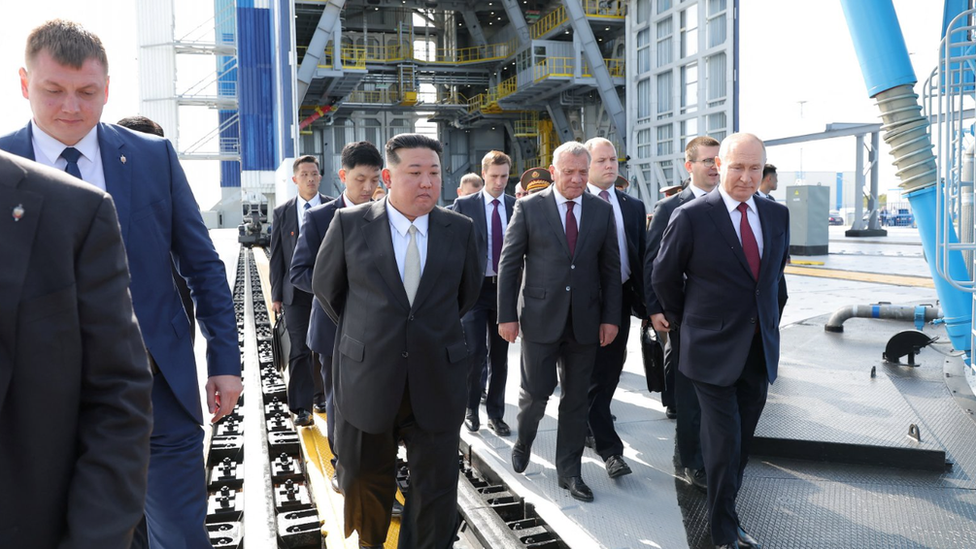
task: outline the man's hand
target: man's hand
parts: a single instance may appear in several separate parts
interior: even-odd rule
[[[240,376],[228,375],[219,375],[209,377],[205,389],[208,407],[209,412],[213,414],[211,422],[216,423],[223,417],[231,413],[237,403],[242,390],[242,382]]]
[[[618,332],[618,326],[611,324],[600,324],[599,332],[600,336],[600,347],[606,346],[613,342]]]
[[[498,333],[503,339],[510,343],[514,343],[519,333],[519,322],[514,322],[498,323]]]
[[[670,328],[670,324],[663,313],[656,313],[651,315],[651,322],[655,330],[659,332],[669,332]]]
[[[272,309],[274,313],[278,316],[281,314],[282,308],[282,301],[273,301],[272,304]]]

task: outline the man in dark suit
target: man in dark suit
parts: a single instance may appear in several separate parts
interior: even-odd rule
[[[482,391],[482,376],[486,369],[490,380],[487,386],[486,408],[489,428],[499,436],[509,436],[510,428],[504,420],[506,382],[508,373],[508,343],[497,332],[497,275],[505,228],[511,218],[515,202],[514,197],[504,194],[511,169],[511,159],[500,151],[488,151],[482,160],[482,177],[485,183],[482,190],[455,200],[453,210],[472,219],[476,236],[478,255],[484,277],[478,302],[462,319],[467,345],[470,352],[465,427],[475,433],[480,428],[479,407]]]
[[[297,290],[312,294],[312,279],[316,256],[329,226],[337,210],[369,202],[379,182],[383,159],[373,143],[364,141],[346,144],[341,153],[341,168],[338,175],[346,190],[336,199],[309,210],[295,250],[290,269],[290,280]],[[321,302],[315,298],[308,326],[307,346],[319,357],[325,402],[328,440],[333,456],[332,465],[336,465],[334,400],[332,370],[336,325],[328,316]],[[333,477],[334,486],[337,478]]]
[[[644,262],[644,281],[647,309],[654,329],[660,334],[669,333],[665,352],[666,390],[662,395],[662,403],[666,406],[669,417],[676,416],[676,444],[681,465],[681,474],[687,482],[701,491],[706,492],[706,477],[700,443],[700,422],[701,412],[693,384],[678,368],[680,352],[680,337],[678,326],[670,324],[665,317],[663,307],[655,292],[651,282],[654,261],[658,254],[662,237],[674,210],[685,203],[711,192],[719,183],[719,173],[715,163],[720,144],[717,140],[707,136],[699,136],[689,141],[685,150],[685,169],[690,175],[690,182],[682,192],[657,202],[647,233],[647,244]]]
[[[620,262],[620,276],[622,287],[618,335],[611,344],[598,349],[588,391],[588,421],[594,444],[594,448],[604,461],[609,478],[615,478],[631,473],[631,469],[623,458],[623,443],[616,432],[610,407],[625,361],[631,314],[643,319],[647,316],[645,311],[642,270],[645,241],[646,211],[642,202],[614,188],[619,177],[616,151],[612,142],[603,138],[592,138],[584,144],[590,155],[587,191],[612,205]]]
[[[590,159],[586,147],[574,141],[562,144],[553,152],[553,185],[540,192],[518,200],[506,234],[501,257],[498,290],[498,331],[511,344],[522,330],[521,388],[519,401],[518,438],[513,448],[512,461],[515,472],[523,472],[528,464],[534,439],[548,400],[556,386],[558,369],[561,388],[556,449],[556,466],[559,485],[580,501],[592,501],[593,493],[581,478],[581,459],[587,427],[587,393],[598,347],[611,344],[617,335],[620,318],[621,291],[619,258],[613,208],[606,202],[585,192]]]
[[[151,407],[152,377],[128,290],[129,275],[114,205],[108,195],[67,175],[6,153],[0,153],[0,253],[6,264],[0,271],[0,394],[0,528],[0,547],[96,547],[128,549],[134,528],[143,516],[152,418]]]
[[[55,19],[36,28],[27,39],[26,67],[20,70],[22,93],[30,102],[34,119],[21,130],[0,138],[1,149],[65,171],[109,192],[115,202],[130,269],[132,301],[153,371],[153,427],[146,508],[150,539],[154,546],[169,547],[178,541],[192,548],[212,546],[204,524],[207,507],[202,444],[200,390],[186,313],[172,279],[171,263],[186,278],[196,303],[196,317],[207,340],[208,379],[205,390],[213,423],[233,410],[241,390],[240,359],[234,310],[224,265],[219,259],[172,145],[167,140],[98,121],[108,97],[108,62],[99,38],[75,23]]]
[[[346,536],[358,530],[361,547],[380,547],[386,538],[396,486],[394,477],[398,440],[405,441],[411,483],[401,521],[399,545],[402,549],[451,547],[456,532],[459,429],[464,415],[468,355],[460,318],[475,304],[483,281],[472,224],[469,218],[436,206],[441,186],[440,143],[422,134],[399,134],[386,143],[386,167],[381,174],[390,191],[386,200],[337,210],[317,255],[312,282],[315,295],[338,326],[333,368],[339,479],[344,497],[344,520]]]
[[[778,178],[777,169],[775,165],[768,163],[764,166],[762,179],[757,194],[762,197],[775,201],[775,198],[771,196],[772,191],[778,190]]]
[[[679,370],[693,381],[702,410],[701,436],[708,488],[707,492],[712,541],[719,547],[756,547],[758,542],[741,527],[735,505],[754,432],[765,403],[768,385],[776,379],[779,355],[779,321],[787,298],[783,280],[789,245],[789,216],[786,206],[754,197],[766,159],[763,142],[751,134],[732,134],[722,143],[716,163],[722,176],[719,190],[676,209],[664,234],[660,251],[654,263],[653,287],[671,325],[680,325],[681,351]]]
[[[327,203],[332,199],[319,193],[321,178],[317,157],[305,155],[296,159],[293,164],[293,179],[299,194],[275,208],[271,236],[270,274],[272,289],[272,310],[279,315],[284,311],[290,342],[287,394],[288,405],[294,417],[295,426],[308,426],[313,424],[312,412],[315,388],[322,383],[315,383],[314,376],[320,376],[319,363],[314,360],[306,342],[312,308],[312,294],[292,285],[289,272],[296,245],[304,226],[307,213],[312,208]]]

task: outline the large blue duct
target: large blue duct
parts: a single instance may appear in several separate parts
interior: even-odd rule
[[[877,99],[883,122],[884,139],[890,146],[902,190],[912,206],[922,244],[945,317],[947,332],[955,349],[965,351],[967,365],[970,357],[973,297],[954,286],[938,273],[936,190],[938,171],[933,152],[928,119],[921,114],[921,106],[912,88],[917,81],[891,0],[840,0],[870,97]],[[945,271],[948,276],[958,280],[969,279],[961,251],[951,250]],[[945,239],[951,243],[957,241],[952,227]]]

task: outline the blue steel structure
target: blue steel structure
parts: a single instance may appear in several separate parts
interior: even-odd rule
[[[237,5],[237,32],[242,39],[238,41],[238,96],[242,178],[247,181],[247,172],[273,171],[277,167],[274,124],[275,98],[272,42],[271,11],[268,0],[238,0]]]
[[[936,196],[938,179],[931,138],[926,134],[930,122],[920,114],[921,108],[911,88],[917,81],[891,0],[840,0],[870,97],[877,98],[884,122],[885,140],[891,145],[903,191],[910,202],[917,221],[918,230],[937,292],[945,315],[946,330],[955,349],[965,351],[967,364],[970,364],[973,297],[939,274],[937,236],[938,217]],[[956,280],[966,280],[968,276],[962,253],[957,250],[950,250],[944,273]],[[959,242],[950,224],[945,240],[951,244]],[[953,2],[946,1],[947,16]]]
[[[223,17],[219,14],[228,14],[235,13],[235,0],[214,0],[215,26],[215,40],[218,45],[236,45],[237,39],[236,17]],[[238,154],[237,145],[240,136],[237,124],[230,123],[237,114],[236,110],[221,109],[217,112],[220,130],[219,148],[221,154]],[[237,97],[237,79],[238,75],[235,56],[217,56],[218,92],[219,97]],[[220,161],[220,187],[225,188],[239,188],[241,184],[241,167],[239,161]]]

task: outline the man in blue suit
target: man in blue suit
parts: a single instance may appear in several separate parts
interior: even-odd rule
[[[214,248],[173,147],[168,141],[98,121],[108,97],[108,58],[99,38],[75,23],[55,19],[36,28],[28,38],[25,67],[20,70],[22,93],[30,102],[34,119],[19,131],[0,138],[0,148],[67,172],[109,192],[116,204],[131,277],[131,296],[154,376],[152,399],[154,425],[152,433],[146,511],[150,541],[153,547],[212,547],[204,524],[207,506],[203,461],[200,391],[189,331],[189,323],[172,278],[171,261],[187,280],[197,306],[197,319],[208,344],[207,357],[209,377],[205,391],[213,423],[232,411],[241,391],[240,362],[233,304],[224,268]]]
[[[779,355],[779,322],[787,298],[783,276],[789,249],[789,215],[786,207],[773,201],[754,198],[766,158],[764,145],[756,136],[742,133],[729,136],[722,142],[715,164],[720,168],[720,189],[677,208],[672,215],[653,266],[652,284],[670,325],[680,326],[679,370],[693,382],[701,407],[701,441],[707,480],[707,494],[712,540],[720,548],[757,547],[759,543],[742,528],[735,506],[755,429],[766,400],[768,385],[776,379]]]
[[[337,172],[346,189],[338,198],[310,210],[306,215],[304,229],[298,239],[290,267],[290,282],[299,290],[312,293],[312,275],[317,253],[337,209],[369,202],[379,182],[383,159],[375,145],[366,141],[346,144],[341,153],[342,168]],[[316,299],[312,305],[307,337],[307,345],[318,356],[321,363],[327,420],[327,433],[330,449],[333,455],[333,468],[337,454],[334,443],[335,421],[332,376],[332,359],[337,325],[331,320],[320,302]],[[334,474],[332,486],[336,487],[336,478]]]
[[[499,334],[497,328],[497,275],[505,228],[512,216],[515,198],[504,193],[511,169],[511,159],[503,151],[488,151],[482,160],[482,175],[485,185],[480,191],[458,198],[453,205],[453,210],[472,219],[480,265],[484,276],[478,301],[462,319],[469,356],[465,426],[471,433],[480,430],[479,405],[483,388],[482,377],[486,369],[490,374],[490,381],[487,387],[486,405],[489,428],[498,436],[510,436],[510,428],[504,420],[506,382],[508,374],[508,343]]]

